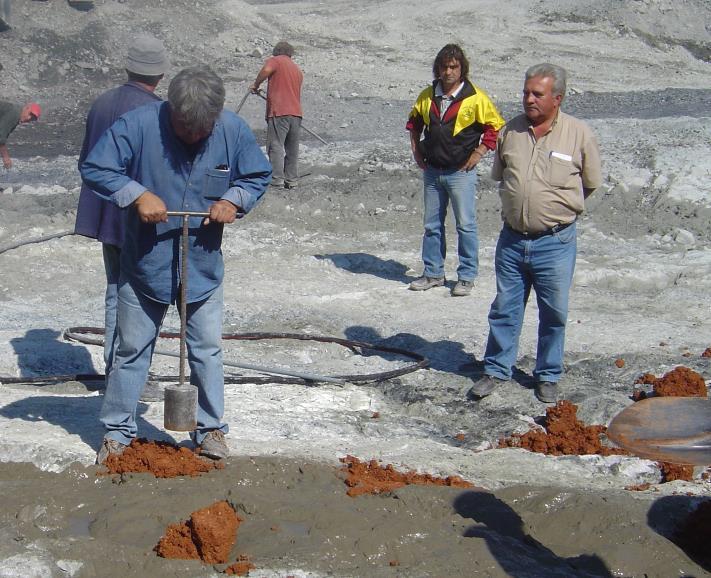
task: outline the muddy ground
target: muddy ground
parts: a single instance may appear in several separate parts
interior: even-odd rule
[[[604,425],[631,401],[636,377],[684,365],[711,379],[711,359],[700,354],[711,344],[710,160],[711,120],[710,8],[706,2],[687,0],[509,2],[449,0],[438,4],[436,19],[429,4],[406,2],[187,2],[98,0],[92,12],[73,11],[66,3],[14,0],[15,28],[0,35],[2,98],[40,101],[45,111],[41,122],[16,129],[8,144],[17,166],[0,177],[0,487],[0,576],[210,576],[223,568],[159,558],[152,551],[166,527],[219,500],[242,504],[236,554],[250,555],[254,576],[705,576],[711,572],[673,542],[673,532],[684,515],[711,496],[711,486],[698,467],[692,481],[663,483],[656,463],[626,456],[546,456],[519,449],[493,449],[499,438],[537,427],[547,408],[533,397],[531,375],[535,354],[535,302],[526,315],[515,379],[479,403],[464,396],[480,368],[487,332],[486,314],[494,295],[493,253],[500,223],[499,203],[487,158],[479,169],[480,276],[472,297],[453,299],[445,288],[414,294],[406,285],[421,272],[421,177],[410,157],[404,122],[411,103],[429,79],[432,58],[445,42],[461,42],[471,57],[474,81],[489,92],[507,119],[518,112],[522,73],[528,65],[549,59],[568,67],[571,77],[564,109],[588,121],[600,139],[606,184],[591,198],[579,227],[579,250],[566,347],[565,397],[577,405],[580,420]],[[92,459],[103,434],[96,418],[102,400],[98,381],[66,380],[50,384],[8,383],[9,379],[102,372],[101,348],[62,339],[64,328],[103,324],[103,271],[99,244],[73,235],[3,251],[10,245],[73,229],[79,182],[76,163],[87,106],[97,94],[121,81],[125,41],[140,28],[164,38],[175,71],[205,61],[226,79],[229,106],[235,109],[275,40],[291,40],[306,74],[304,123],[331,144],[304,136],[301,169],[305,177],[297,190],[272,189],[248,218],[226,231],[225,333],[278,332],[331,336],[402,348],[428,357],[431,366],[384,382],[307,385],[248,378],[256,373],[228,366],[226,418],[232,452],[225,469],[188,479],[157,480],[145,474],[97,478]],[[404,366],[406,359],[316,341],[225,341],[226,360],[324,375],[376,373]],[[337,460],[348,454],[438,475],[460,475],[477,489],[406,487],[388,495],[347,497]],[[187,437],[163,430],[161,402],[139,403],[141,436],[187,444]],[[240,111],[264,142],[263,102],[252,96]],[[157,377],[177,374],[176,359],[158,356],[151,370]],[[452,226],[447,277],[456,281]],[[170,313],[165,326],[177,329],[177,315]],[[176,343],[166,339],[160,347],[177,352]],[[644,492],[624,489],[649,482]]]

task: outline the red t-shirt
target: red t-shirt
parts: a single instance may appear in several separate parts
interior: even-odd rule
[[[290,57],[285,55],[270,57],[267,62],[274,70],[268,81],[266,118],[277,116],[295,116],[302,117],[303,115],[300,99],[303,73]]]

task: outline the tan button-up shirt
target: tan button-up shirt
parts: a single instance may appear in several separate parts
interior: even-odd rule
[[[538,233],[559,225],[568,224],[574,221],[584,208],[583,189],[594,189],[600,186],[602,181],[600,155],[596,139],[587,124],[560,111],[556,119],[548,132],[536,141],[528,118],[523,114],[511,120],[499,133],[491,176],[500,183],[499,192],[502,204],[502,219],[512,228],[523,233]]]

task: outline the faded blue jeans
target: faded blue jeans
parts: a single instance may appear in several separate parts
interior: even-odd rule
[[[476,189],[478,178],[475,170],[465,171],[450,169],[438,169],[428,166],[424,171],[424,232],[422,248],[422,256],[425,276],[439,278],[445,275],[446,242],[445,225],[448,206],[451,200],[458,238],[458,250],[459,262],[457,272],[459,280],[473,281],[478,273],[478,236],[476,216]]]
[[[563,372],[563,354],[569,295],[576,261],[576,224],[571,225],[560,232],[531,240],[506,227],[502,229],[496,248],[495,262],[497,293],[490,310],[488,319],[490,328],[484,360],[484,373],[502,379],[510,379],[517,356],[518,346],[525,309],[531,289],[535,289],[539,313],[537,354],[534,377],[537,381],[558,382]]]
[[[104,346],[105,378],[106,384],[108,384],[108,376],[111,370],[113,363],[113,358],[116,342],[117,307],[118,299],[118,286],[120,275],[120,263],[121,249],[113,244],[102,243],[103,254],[103,258],[107,284],[105,294],[105,313]]]
[[[119,282],[118,299],[117,345],[99,420],[106,426],[106,436],[128,445],[137,435],[136,408],[146,380],[159,331],[169,305],[157,302],[135,293],[130,284],[123,279]],[[228,428],[222,421],[224,410],[224,380],[221,343],[222,331],[223,289],[222,284],[208,298],[202,301],[187,304],[187,320],[186,341],[191,384],[198,387],[197,427],[194,441],[199,445],[209,431],[219,429],[227,434]]]

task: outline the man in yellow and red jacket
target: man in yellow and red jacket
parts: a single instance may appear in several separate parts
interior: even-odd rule
[[[486,93],[468,79],[469,63],[463,51],[458,45],[448,44],[439,51],[433,65],[433,84],[421,92],[410,114],[406,127],[410,133],[412,150],[415,160],[424,173],[424,232],[422,248],[424,267],[423,276],[413,281],[408,288],[415,291],[424,291],[434,287],[444,286],[446,247],[445,222],[448,206],[451,201],[457,229],[459,264],[457,270],[458,280],[452,291],[453,297],[470,295],[478,270],[478,239],[476,215],[476,187],[478,178],[474,169],[488,151],[495,149],[498,132],[505,122]]]

